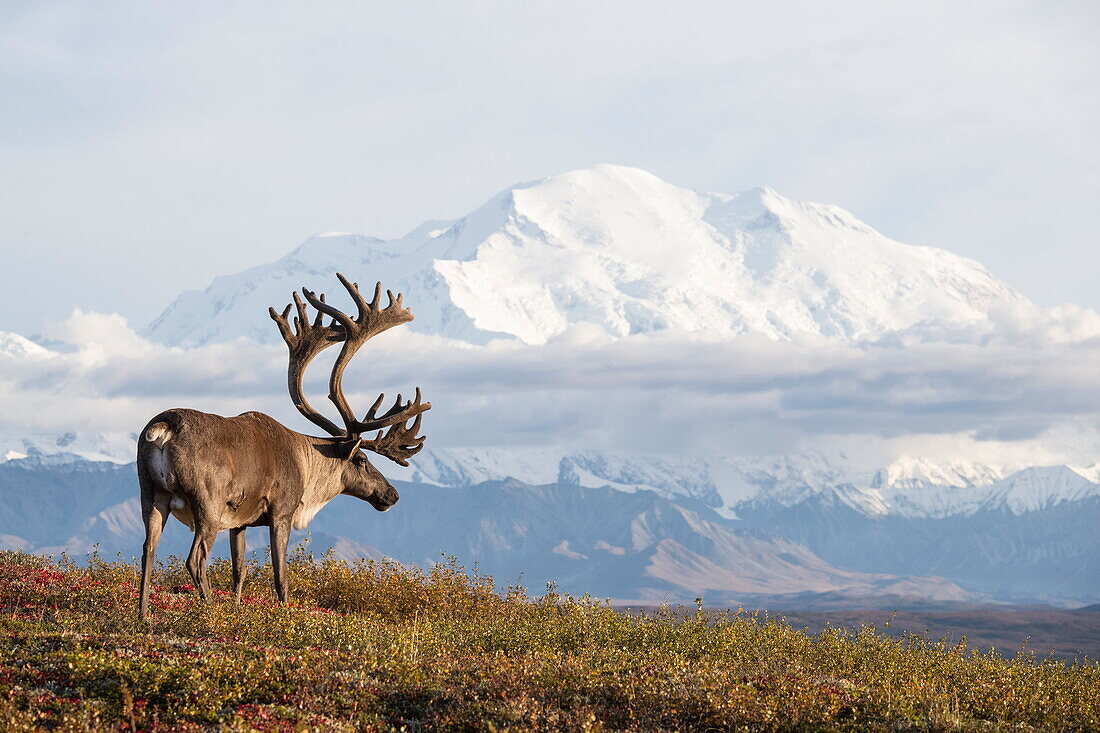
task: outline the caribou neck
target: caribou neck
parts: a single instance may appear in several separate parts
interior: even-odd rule
[[[303,504],[327,503],[343,491],[343,474],[347,461],[347,456],[341,450],[341,438],[302,436],[308,447],[302,467]]]

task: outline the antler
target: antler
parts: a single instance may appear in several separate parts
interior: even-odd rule
[[[417,436],[421,426],[422,412],[416,414],[416,416],[410,428],[405,420],[394,424],[384,434],[381,430],[376,438],[362,441],[361,447],[372,451],[391,459],[403,466],[408,466],[408,459],[417,453],[422,449],[426,436]]]
[[[381,394],[362,421],[357,420],[342,390],[343,373],[348,363],[361,346],[372,337],[390,328],[414,320],[411,312],[402,306],[403,296],[399,294],[395,297],[391,290],[386,291],[390,303],[384,308],[380,308],[382,285],[377,283],[372,300],[368,303],[359,292],[358,284],[350,282],[338,272],[337,277],[350,294],[358,309],[357,317],[353,320],[346,314],[327,303],[313,292],[303,288],[303,295],[317,310],[330,316],[343,328],[344,344],[334,364],[329,383],[329,397],[339,412],[346,426],[348,435],[357,435],[406,421],[429,409],[431,403],[422,403],[418,387],[415,401],[402,402],[399,394],[393,406],[380,418],[375,413],[385,399]]]
[[[295,291],[292,304],[288,304],[281,314],[269,307],[269,315],[276,323],[289,350],[288,389],[293,403],[302,415],[333,436],[342,436],[345,431],[312,407],[306,398],[303,389],[304,372],[314,357],[326,348],[343,340],[343,332],[332,324],[322,325],[323,314],[319,312],[311,324],[305,305]],[[293,330],[287,320],[292,306],[298,311],[293,320]]]
[[[376,416],[376,412],[383,402],[385,397],[384,393],[380,395],[365,416],[363,420],[354,422],[355,430],[360,433],[370,432],[408,421],[412,417],[417,416],[431,408],[431,403],[422,403],[421,389],[417,386],[414,399],[402,403],[402,395],[398,394],[394,403],[388,411],[380,416]]]
[[[337,272],[337,277],[355,302],[358,312],[354,319],[325,301],[325,297],[303,287],[302,295],[319,313],[311,325],[307,319],[305,306],[295,292],[293,300],[299,314],[294,320],[296,331],[292,331],[287,320],[291,306],[287,306],[281,315],[269,309],[290,349],[288,380],[293,403],[305,417],[335,436],[357,437],[363,433],[390,427],[389,431],[373,440],[363,440],[362,446],[394,460],[402,465],[407,465],[406,459],[421,449],[424,438],[416,438],[422,413],[431,408],[431,403],[423,402],[419,386],[413,400],[403,401],[399,394],[392,406],[382,415],[376,414],[385,399],[384,393],[380,395],[361,421],[356,419],[342,389],[343,373],[350,360],[366,341],[385,330],[413,320],[411,312],[402,306],[402,295],[386,291],[389,301],[385,308],[380,307],[382,284],[377,282],[372,301],[366,302],[356,284]],[[336,407],[345,425],[343,430],[312,408],[302,393],[302,377],[306,366],[322,349],[339,342],[344,343],[332,369],[329,382],[329,398]],[[334,319],[326,326],[321,324],[324,314]],[[416,421],[410,431],[405,424],[414,417]]]

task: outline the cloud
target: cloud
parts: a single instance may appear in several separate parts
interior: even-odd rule
[[[896,454],[914,448],[953,445],[961,452],[1010,455],[1011,450],[1092,464],[1100,446],[1100,340],[1062,341],[1065,327],[1055,314],[1014,321],[1011,329],[979,344],[948,341],[851,345],[814,337],[781,342],[749,335],[722,342],[668,331],[611,340],[584,325],[536,348],[499,340],[480,347],[399,329],[365,346],[344,379],[352,405],[363,411],[380,391],[409,393],[419,384],[434,407],[424,421],[433,446],[545,446],[680,453],[785,453],[823,445]],[[245,340],[190,349],[163,346],[141,339],[120,317],[78,311],[51,332],[66,339],[47,357],[0,357],[0,434],[69,430],[135,432],[157,412],[177,405],[225,414],[258,409],[308,433],[312,427],[293,410],[285,393],[286,349]],[[315,405],[323,405],[328,362],[321,358],[306,382]],[[1067,319],[1090,318],[1073,311]]]

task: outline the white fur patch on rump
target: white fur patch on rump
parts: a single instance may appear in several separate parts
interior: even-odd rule
[[[146,441],[155,445],[159,448],[163,446],[172,436],[172,432],[167,423],[159,422],[150,426],[147,430],[144,437]]]
[[[169,490],[171,470],[164,450],[164,446],[172,436],[172,431],[166,423],[159,422],[150,426],[145,432],[144,439],[150,446],[147,467],[151,475],[162,490]]]

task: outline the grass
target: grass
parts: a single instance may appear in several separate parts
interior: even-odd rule
[[[715,731],[738,730],[1100,730],[1100,666],[1091,661],[1038,660],[1022,652],[1012,659],[920,637],[890,639],[871,628],[807,635],[775,619],[672,607],[644,617],[620,613],[595,600],[548,593],[533,599],[520,587],[496,593],[492,579],[466,573],[452,561],[425,571],[369,562],[349,563],[297,554],[291,562],[292,604],[274,603],[266,570],[255,567],[241,608],[223,592],[206,604],[192,594],[179,561],[171,560],[158,571],[151,624],[136,622],[137,568],[131,563],[92,557],[88,563],[51,562],[32,555],[0,552],[0,726],[5,730],[441,730]],[[212,569],[214,587],[228,587],[229,565],[218,561]]]

